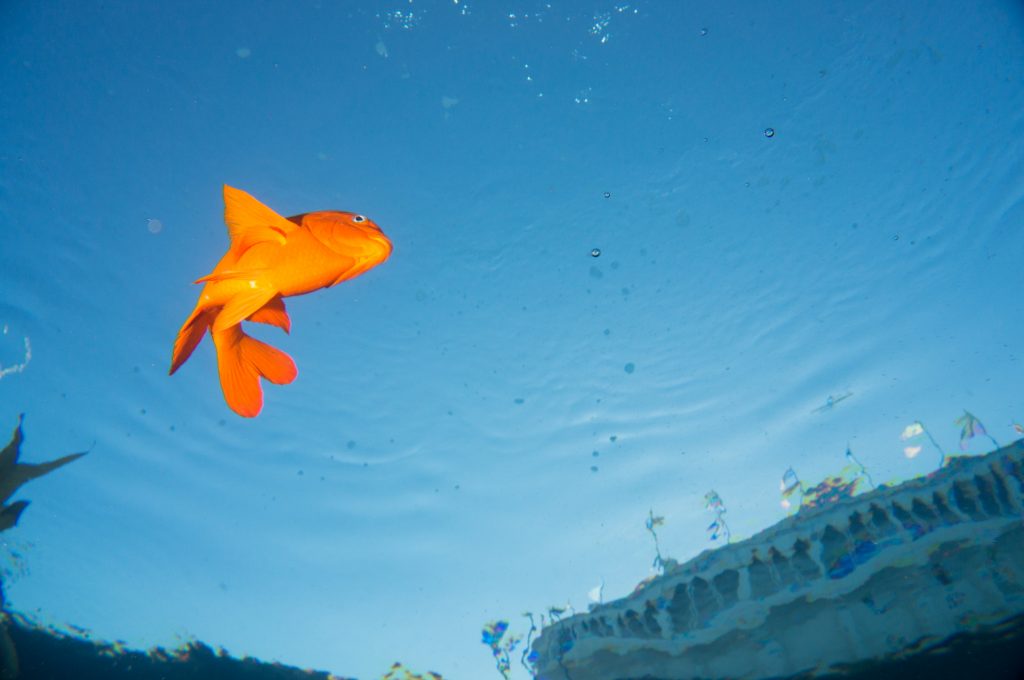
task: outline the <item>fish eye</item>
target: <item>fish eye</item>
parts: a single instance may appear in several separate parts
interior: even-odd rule
[[[361,223],[366,221],[365,217],[361,215],[354,215],[352,219],[353,219],[353,222],[357,223]]]

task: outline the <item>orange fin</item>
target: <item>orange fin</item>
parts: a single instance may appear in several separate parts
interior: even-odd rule
[[[253,288],[245,290],[237,294],[228,301],[217,315],[213,323],[213,330],[217,332],[222,331],[231,326],[235,326],[255,313],[277,295],[276,291],[268,286],[256,283]]]
[[[215,271],[194,281],[195,284],[201,283],[245,279],[247,278],[254,279],[258,277],[267,270],[264,269],[255,269],[251,270],[231,270]]]
[[[276,295],[265,305],[248,317],[247,321],[250,321],[272,325],[283,329],[286,333],[290,333],[290,318],[288,317],[283,299],[280,295]]]
[[[268,242],[284,244],[287,235],[299,227],[278,214],[246,192],[224,184],[223,191],[225,206],[225,219],[231,241],[231,248],[241,253],[257,243]]]
[[[204,336],[216,315],[216,309],[208,309],[202,310],[197,307],[183,325],[176,338],[172,352],[172,361],[169,373],[172,376],[191,355]]]
[[[263,396],[259,378],[263,377],[275,384],[287,384],[295,379],[297,370],[291,358],[283,352],[245,334],[238,325],[216,333],[214,338],[217,349],[219,377],[226,402],[233,411],[244,417],[254,417],[262,410]]]

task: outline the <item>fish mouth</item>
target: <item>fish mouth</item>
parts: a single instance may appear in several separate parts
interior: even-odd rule
[[[369,238],[375,245],[376,257],[374,258],[381,262],[387,259],[390,255],[393,249],[393,246],[390,240],[381,232],[377,232],[368,234]]]

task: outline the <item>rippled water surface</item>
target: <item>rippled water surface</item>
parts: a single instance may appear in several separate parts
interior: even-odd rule
[[[87,457],[19,491],[33,505],[8,533],[7,605],[42,622],[87,628],[94,637],[141,647],[195,637],[233,652],[377,679],[395,663],[455,680],[501,677],[479,633],[487,622],[505,618],[517,635],[552,605],[586,609],[591,588],[616,599],[653,572],[654,543],[643,522],[658,515],[661,553],[683,560],[710,546],[705,492],[721,495],[733,538],[748,536],[782,518],[778,481],[790,466],[809,482],[838,471],[848,445],[877,481],[903,479],[935,469],[935,451],[908,458],[898,434],[917,419],[950,451],[958,448],[956,420],[967,408],[1004,444],[1021,420],[1024,254],[1024,16],[1019,3],[757,3],[392,1],[388,2],[36,3],[14,0],[0,8],[0,435],[26,412],[24,458],[33,462],[92,447]],[[268,386],[263,414],[245,421],[224,406],[209,340],[173,378],[167,375],[173,337],[195,303],[194,279],[210,271],[226,249],[221,184],[241,187],[285,215],[332,208],[370,215],[395,243],[389,262],[335,288],[288,301],[293,331],[252,330],[296,359],[300,376],[291,386]],[[992,442],[975,437],[967,452],[985,452]]]

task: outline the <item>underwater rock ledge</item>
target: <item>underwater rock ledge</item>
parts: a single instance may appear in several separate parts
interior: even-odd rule
[[[642,585],[633,594],[547,626],[534,644],[538,680],[603,680],[816,677],[873,666],[879,669],[972,636],[981,639],[1012,637],[1019,656],[1024,603],[1024,439],[983,456],[957,458],[931,475],[802,511],[743,541],[709,550]]]

